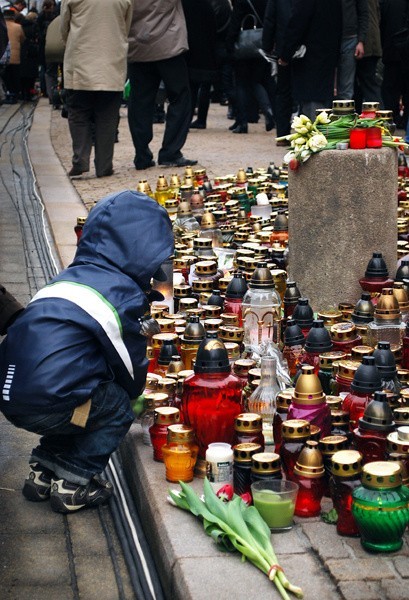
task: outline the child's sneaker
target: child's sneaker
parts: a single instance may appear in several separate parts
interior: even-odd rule
[[[111,483],[96,475],[87,485],[82,486],[68,481],[64,479],[52,479],[51,486],[50,501],[51,507],[55,512],[64,513],[70,513],[85,508],[94,507],[107,501],[112,495],[113,491],[113,487]]]
[[[29,474],[25,481],[22,491],[23,496],[29,501],[38,502],[49,499],[51,487],[51,480],[54,475],[53,471],[41,466],[38,462],[30,464],[31,469]]]

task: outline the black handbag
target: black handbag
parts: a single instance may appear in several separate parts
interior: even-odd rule
[[[243,18],[239,35],[234,45],[233,58],[236,60],[243,60],[255,58],[260,56],[259,50],[262,48],[262,35],[263,33],[262,22],[253,5],[250,0],[247,0],[254,14],[248,14]],[[247,19],[252,19],[253,27],[249,29],[243,29]],[[259,24],[257,28],[257,20]]]

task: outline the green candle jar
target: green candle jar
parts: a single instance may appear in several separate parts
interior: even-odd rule
[[[295,505],[298,489],[298,485],[293,482],[285,480],[265,480],[251,483],[251,491],[254,505],[272,532],[286,531],[292,528]]]
[[[390,552],[399,550],[402,546],[402,537],[409,520],[409,490],[402,486],[402,475],[399,463],[377,461],[364,465],[362,473],[362,485],[353,491],[352,513],[361,535],[361,543],[366,550],[374,552]]]

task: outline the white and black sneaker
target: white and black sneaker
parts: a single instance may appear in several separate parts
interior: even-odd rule
[[[34,502],[41,502],[49,499],[51,487],[51,480],[54,475],[52,471],[42,466],[38,463],[33,463],[29,465],[31,469],[25,481],[22,491],[23,496],[28,500]]]
[[[83,508],[89,508],[97,506],[106,502],[113,495],[113,485],[96,474],[87,485],[82,486],[68,481],[64,479],[52,479],[51,484],[50,503],[53,511],[61,513],[69,513],[74,512]]]

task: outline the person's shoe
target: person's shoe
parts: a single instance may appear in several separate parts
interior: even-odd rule
[[[193,166],[197,164],[198,162],[199,161],[195,160],[188,159],[183,156],[182,156],[178,158],[170,161],[163,161],[159,162],[159,166],[170,167],[180,167]]]
[[[206,129],[206,124],[198,120],[194,120],[190,125],[189,128],[194,129]]]
[[[288,147],[290,146],[290,142],[286,140],[280,140],[276,141],[276,146],[279,147]]]
[[[95,475],[87,485],[82,486],[75,483],[71,483],[64,479],[51,479],[50,505],[53,511],[66,514],[77,511],[83,508],[91,508],[104,503],[113,495],[113,487],[111,483]]]
[[[236,120],[228,129],[231,131],[232,131],[239,125]]]
[[[275,124],[272,112],[267,112],[265,115],[265,128],[267,132],[271,131],[274,128]]]
[[[72,178],[81,176],[84,172],[88,172],[88,170],[83,170],[79,167],[77,166],[73,166],[69,172],[68,175]]]
[[[243,124],[242,125],[238,125],[236,128],[232,129],[232,133],[241,134],[247,134],[248,132],[248,126]]]
[[[145,170],[155,166],[155,161],[153,160],[149,160],[151,161],[143,162],[137,162],[139,161],[134,162],[135,168],[137,170]]]
[[[113,175],[114,174],[114,170],[112,169],[109,170],[101,174],[97,174],[97,178],[105,177],[109,177]]]
[[[51,480],[54,475],[52,471],[42,466],[38,463],[33,463],[29,465],[31,469],[25,481],[22,491],[23,496],[28,500],[34,502],[41,502],[49,499],[51,487]]]

